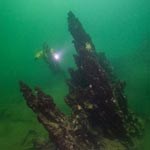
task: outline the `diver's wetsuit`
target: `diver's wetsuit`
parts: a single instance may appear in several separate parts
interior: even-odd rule
[[[45,61],[49,66],[49,67],[52,71],[57,72],[61,70],[60,67],[59,63],[54,59],[52,50],[47,46],[49,45],[44,45],[43,48],[44,57],[43,57]]]

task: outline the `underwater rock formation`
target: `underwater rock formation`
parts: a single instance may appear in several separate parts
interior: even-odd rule
[[[58,147],[61,150],[81,150],[90,148],[92,150],[94,146],[89,140],[90,133],[87,132],[88,122],[87,123],[87,118],[84,112],[80,111],[74,114],[70,117],[65,116],[62,112],[59,111],[59,110],[54,103],[52,97],[49,96],[44,93],[38,88],[37,88],[33,91],[32,89],[22,82],[20,82],[21,91],[23,95],[27,102],[27,104],[37,115],[39,121],[43,124],[45,128],[48,132],[50,137]]]
[[[102,137],[117,139],[127,147],[131,144],[133,144],[132,139],[136,136],[141,135],[142,127],[138,118],[132,113],[128,109],[127,100],[124,94],[124,89],[125,83],[118,80],[114,77],[112,68],[103,52],[97,53],[94,45],[91,38],[85,31],[82,25],[72,12],[68,12],[68,24],[70,33],[72,34],[74,46],[77,53],[74,57],[75,62],[77,66],[75,70],[71,68],[69,69],[70,75],[70,79],[68,79],[67,83],[69,87],[69,92],[65,99],[66,103],[71,107],[72,111],[72,115],[68,117],[63,114],[56,106],[54,102],[52,97],[44,93],[41,89],[37,88],[33,90],[23,82],[20,82],[20,88],[27,103],[27,104],[37,115],[39,122],[42,123],[45,128],[48,132],[50,137],[56,145],[60,150],[100,150],[103,146]]]

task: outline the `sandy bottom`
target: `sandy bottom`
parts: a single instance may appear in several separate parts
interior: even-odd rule
[[[0,107],[0,149],[3,150],[24,150],[28,147],[32,146],[32,138],[34,138],[34,136],[39,136],[46,137],[48,136],[47,133],[43,127],[37,120],[35,114],[26,106],[25,101],[22,100],[12,104],[1,104]],[[141,141],[140,142],[140,148],[137,150],[150,150],[150,141],[149,143],[150,135],[150,120],[148,120],[145,128],[145,132],[143,137]],[[107,146],[108,148],[105,149],[110,150],[111,150],[110,147],[111,145],[115,145],[115,144],[115,143],[106,139],[105,138],[105,142],[108,143]],[[122,150],[116,146],[117,147],[115,148],[115,146],[113,150]],[[66,110],[65,106],[64,109]],[[58,104],[61,105],[61,103]]]

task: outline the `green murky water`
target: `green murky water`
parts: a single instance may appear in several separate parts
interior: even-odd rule
[[[32,86],[40,86],[43,90],[52,95],[60,108],[66,113],[70,111],[63,101],[63,98],[66,94],[68,89],[64,81],[67,75],[67,68],[74,66],[73,55],[75,51],[71,42],[72,38],[68,32],[67,21],[67,11],[72,10],[82,23],[87,31],[91,36],[95,44],[97,50],[104,51],[114,67],[115,72],[119,77],[127,82],[126,93],[129,105],[135,112],[143,117],[147,119],[146,130],[141,149],[146,150],[150,150],[149,138],[150,140],[150,21],[149,17],[150,11],[150,0],[121,0],[112,0],[81,0],[83,1],[75,0],[32,0],[28,1],[24,0],[0,0],[0,149],[5,150],[23,150],[24,148],[22,142],[29,131],[35,130],[44,136],[46,133],[42,126],[40,125],[31,111],[26,105],[19,91],[18,82],[19,80],[23,80]],[[42,61],[35,61],[34,56],[37,50],[41,49],[44,42],[47,42],[52,48],[63,50],[63,55],[60,64],[65,73],[62,74],[55,74],[49,70],[48,66]]]

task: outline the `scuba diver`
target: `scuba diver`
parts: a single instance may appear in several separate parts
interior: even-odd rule
[[[46,44],[43,44],[43,49],[39,51],[35,54],[35,60],[42,59],[47,63],[52,71],[56,72],[61,70],[60,67],[59,63],[60,57],[60,53],[52,48],[48,48],[50,47]]]

